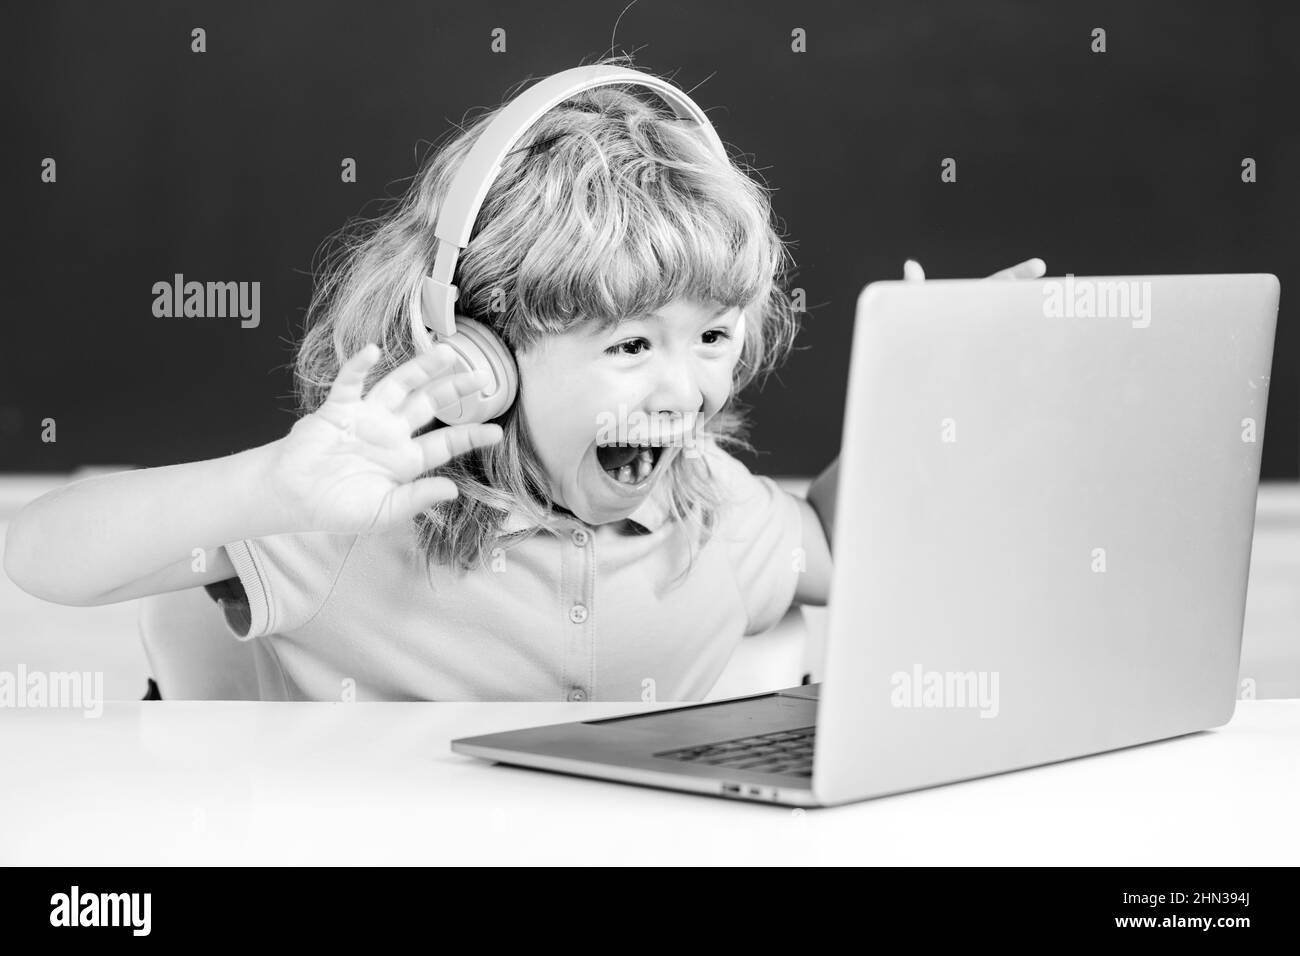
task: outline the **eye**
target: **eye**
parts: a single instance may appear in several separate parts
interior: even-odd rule
[[[623,355],[636,356],[640,355],[644,350],[641,346],[649,347],[649,341],[643,337],[637,337],[617,344],[604,350],[605,354],[613,356]],[[703,335],[706,345],[717,345],[733,338],[732,334],[725,329],[719,328],[706,331]],[[710,336],[717,336],[721,339],[709,339]]]
[[[649,341],[642,337],[638,337],[624,341],[604,350],[606,355],[616,356],[621,354],[635,356],[641,354],[642,349],[638,348],[633,351],[625,351],[625,347],[636,346],[643,343],[648,347]]]

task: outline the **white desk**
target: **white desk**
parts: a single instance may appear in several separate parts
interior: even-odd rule
[[[0,864],[97,865],[202,864],[558,864],[944,864],[1293,865],[1300,861],[1300,700],[1240,701],[1235,719],[1223,729],[1113,753],[844,807],[806,812],[574,778],[484,763],[449,752],[449,739],[528,725],[612,715],[637,709],[628,704],[308,704],[170,702],[109,703],[98,720],[72,710],[0,710],[0,765],[6,769],[0,812]]]

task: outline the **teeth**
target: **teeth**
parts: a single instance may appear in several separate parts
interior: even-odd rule
[[[656,458],[655,449],[651,446],[641,446],[638,454],[632,461],[616,470],[606,471],[614,480],[631,485],[638,484],[646,480],[654,469]]]

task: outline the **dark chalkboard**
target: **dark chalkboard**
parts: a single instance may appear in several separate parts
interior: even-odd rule
[[[154,465],[218,456],[280,437],[293,421],[288,364],[310,294],[311,261],[323,238],[413,174],[418,153],[474,107],[493,105],[517,82],[588,62],[609,49],[612,27],[627,2],[519,3],[75,3],[58,0],[11,13],[4,60],[10,111],[4,155],[9,206],[0,400],[0,469],[51,472],[88,464]],[[1292,320],[1300,286],[1297,18],[1296,4],[1163,2],[1041,3],[642,0],[623,13],[614,47],[694,93],[728,142],[762,170],[794,248],[809,308],[798,354],[750,400],[761,472],[813,474],[838,451],[853,301],[866,281],[898,277],[905,257],[918,257],[932,277],[981,275],[1036,254],[1056,273],[1275,272],[1284,284],[1264,453],[1265,478],[1297,477],[1300,337]],[[175,276],[261,283],[261,325],[154,316],[152,286]],[[959,183],[940,183],[941,158],[959,158]],[[357,158],[358,182],[340,182],[341,157]],[[1242,158],[1257,160],[1258,182],[1241,182]],[[57,183],[41,182],[43,158],[57,159]],[[192,28],[205,28],[207,52],[191,53]],[[57,420],[57,443],[41,441],[42,419]],[[507,53],[491,52],[493,29],[506,29]],[[806,30],[807,53],[791,51],[793,29]],[[1096,27],[1106,30],[1106,53],[1091,51]]]

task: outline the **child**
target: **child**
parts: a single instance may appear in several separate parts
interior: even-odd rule
[[[436,426],[436,417],[485,384],[471,374],[454,374],[446,345],[423,355],[415,348],[407,303],[431,264],[432,230],[450,177],[492,115],[483,116],[432,158],[391,212],[339,246],[316,290],[295,368],[303,416],[279,441],[224,458],[100,477],[66,486],[30,504],[11,525],[4,564],[17,584],[37,596],[64,604],[102,604],[203,585],[218,599],[233,637],[256,642],[263,699],[336,700],[350,689],[358,700],[697,700],[710,691],[742,637],[772,627],[794,602],[825,604],[831,564],[826,529],[835,491],[833,466],[812,486],[809,503],[752,474],[725,449],[745,446],[738,393],[785,358],[798,328],[784,285],[787,256],[764,189],[631,86],[590,89],[546,113],[502,166],[459,263],[457,310],[489,325],[511,348],[519,369],[518,400],[493,424]]]

